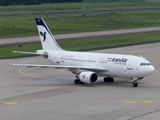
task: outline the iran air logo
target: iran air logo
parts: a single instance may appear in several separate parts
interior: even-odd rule
[[[108,57],[107,62],[112,62],[121,63],[125,63],[129,60],[125,58],[109,58]]]
[[[46,32],[44,32],[44,33],[40,31],[40,34],[43,38],[43,43],[46,39]]]

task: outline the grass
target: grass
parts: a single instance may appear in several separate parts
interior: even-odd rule
[[[131,12],[126,12],[106,13],[88,13],[80,14],[60,15],[54,15],[36,16],[37,17],[43,17],[50,29],[52,33],[56,34],[59,33],[81,32],[88,31],[92,31],[105,30],[114,29],[133,28],[138,27],[155,26],[159,26],[160,24],[160,11],[129,11]],[[25,36],[32,36],[37,35],[37,28],[34,20],[35,16],[22,16],[24,17],[11,17],[1,18],[0,21],[0,38],[14,37]]]
[[[87,12],[82,14],[58,15],[52,15],[34,16],[6,17],[0,17],[0,38],[27,36],[37,35],[37,28],[35,24],[34,17],[40,17],[44,18],[52,33],[62,33],[79,32],[90,31],[105,30],[112,29],[133,28],[137,27],[156,26],[160,26],[160,11],[131,11],[129,12],[103,13],[91,13]],[[41,12],[56,11],[67,11],[88,10],[114,9],[128,8],[149,7],[160,7],[160,2],[155,3],[153,2],[149,3],[137,2],[124,2],[106,3],[102,0],[100,3],[96,3],[96,0],[84,0],[84,3],[71,3],[51,4],[33,5],[23,6],[25,5],[17,6],[10,6],[4,7],[0,6],[0,14],[25,13]],[[58,41],[58,42],[64,49],[69,50],[79,50],[97,48],[101,48],[105,47],[136,43],[147,42],[151,41],[160,40],[160,34],[158,31],[157,33],[137,34],[114,36],[94,38],[89,38],[76,40]],[[25,44],[21,47],[17,46],[13,46],[5,47],[0,48],[0,58],[10,57],[11,56],[19,56],[19,54],[15,54],[10,51],[16,50],[25,51],[36,51],[37,49],[41,49],[41,45],[37,43],[38,44]],[[93,3],[87,3],[91,1]]]
[[[138,43],[151,42],[156,41],[160,41],[160,32],[155,32],[151,33],[135,34],[124,35],[114,36],[103,37],[93,38],[89,38],[74,40],[66,40],[58,41],[58,43],[63,49],[68,50],[84,50],[88,49],[103,48],[107,47],[116,46],[114,47],[121,45],[128,45]],[[42,49],[40,43],[37,43],[33,44],[25,44],[21,46],[23,47],[15,46],[1,47],[0,50],[0,58],[3,58],[17,56],[21,56],[24,54],[18,54],[10,52],[13,51],[25,51],[34,52],[39,49]]]
[[[81,3],[56,3],[50,4],[32,5],[19,5],[5,6],[7,7],[0,6],[0,13],[2,14],[23,13],[41,12],[56,11],[69,11],[86,10],[94,10],[111,9],[129,8],[146,7],[158,7],[160,6],[160,2],[112,2],[100,1],[102,2],[96,0],[96,1],[91,0],[89,1],[85,0],[87,1],[85,1]]]

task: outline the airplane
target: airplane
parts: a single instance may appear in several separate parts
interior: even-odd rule
[[[122,54],[114,54],[98,53],[84,52],[70,51],[66,51],[59,46],[54,37],[50,31],[43,18],[35,18],[41,43],[43,48],[42,50],[38,50],[35,52],[13,51],[13,52],[27,54],[31,54],[43,56],[46,59],[52,62],[54,64],[49,65],[37,64],[14,64],[6,63],[10,66],[36,67],[49,68],[65,69],[70,71],[75,75],[76,79],[74,81],[75,84],[85,84],[83,83],[93,84],[97,83],[99,77],[104,77],[103,81],[106,82],[114,82],[114,78],[128,78],[133,80],[132,87],[138,87],[138,81],[142,80],[143,79],[147,76],[154,72],[155,69],[153,65],[147,60],[141,56],[128,55]]]

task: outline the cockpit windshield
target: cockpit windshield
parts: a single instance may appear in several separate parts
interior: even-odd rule
[[[150,66],[152,64],[150,63],[141,63],[140,66]]]

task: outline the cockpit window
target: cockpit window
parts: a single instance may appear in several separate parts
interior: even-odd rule
[[[141,63],[140,66],[144,66],[145,64],[146,63]]]
[[[150,63],[146,63],[146,65],[149,65],[147,66],[152,65]]]
[[[152,64],[148,63],[141,63],[140,66],[150,66]]]

